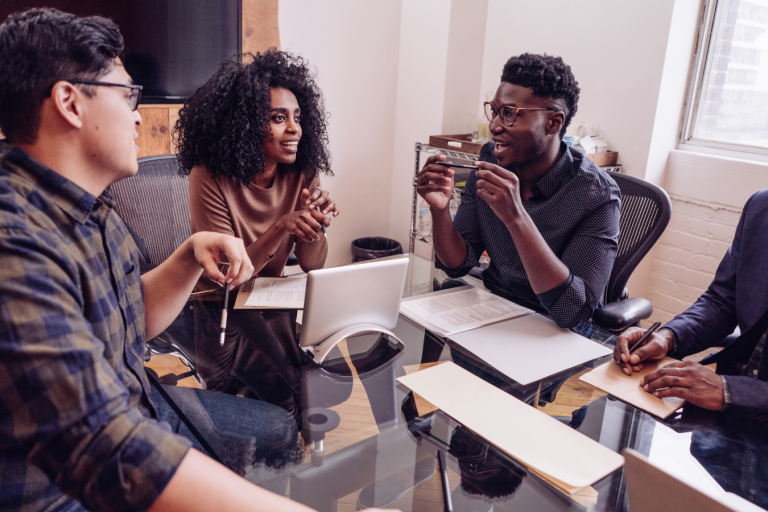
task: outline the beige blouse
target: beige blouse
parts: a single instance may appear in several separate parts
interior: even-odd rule
[[[262,189],[252,183],[245,187],[225,178],[214,178],[203,165],[192,169],[189,182],[190,204],[192,223],[192,232],[209,231],[229,234],[242,239],[258,276],[276,277],[281,276],[292,247],[296,244],[295,253],[303,271],[323,268],[327,255],[327,239],[323,236],[313,243],[305,243],[291,234],[286,236],[271,259],[254,244],[279,218],[286,214],[304,207],[300,200],[302,188],[310,190],[321,185],[317,176],[309,184],[301,173],[282,173],[278,171],[270,188]],[[217,288],[215,284],[203,277],[197,289]],[[208,281],[210,285],[204,285],[203,281]]]

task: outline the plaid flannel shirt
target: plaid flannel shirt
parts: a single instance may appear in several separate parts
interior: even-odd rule
[[[74,497],[90,510],[144,510],[149,508],[165,487],[187,451],[190,444],[153,419],[155,413],[143,364],[145,327],[145,314],[136,247],[120,217],[113,211],[114,201],[106,192],[98,199],[21,151],[0,140],[0,510],[54,510]]]

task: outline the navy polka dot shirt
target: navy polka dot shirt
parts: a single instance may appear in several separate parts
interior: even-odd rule
[[[533,195],[524,205],[527,212],[551,249],[570,270],[571,275],[566,282],[552,290],[536,295],[532,289],[519,254],[507,228],[490,207],[476,192],[476,172],[472,171],[461,196],[461,203],[454,220],[454,226],[466,242],[467,256],[463,264],[453,269],[448,269],[436,257],[436,266],[452,277],[460,277],[476,266],[483,251],[487,251],[491,261],[489,266],[483,273],[483,281],[489,289],[499,291],[511,299],[548,314],[562,327],[573,327],[590,319],[595,308],[599,305],[615,259],[619,231],[620,191],[613,179],[590,160],[577,151],[566,148],[558,162],[532,187]],[[496,164],[492,142],[482,148],[479,160]]]

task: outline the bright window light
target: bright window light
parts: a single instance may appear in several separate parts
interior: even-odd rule
[[[689,107],[682,142],[721,148],[761,153],[768,153],[768,0],[708,0],[700,31],[696,69],[690,95]]]

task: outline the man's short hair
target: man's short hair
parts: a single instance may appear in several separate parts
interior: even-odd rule
[[[512,57],[505,63],[500,81],[524,87],[531,88],[534,95],[541,98],[554,100],[559,103],[554,107],[564,109],[565,119],[560,134],[561,138],[565,135],[566,130],[577,110],[580,89],[570,67],[559,57],[526,53],[519,56]]]
[[[96,79],[111,70],[114,59],[122,54],[124,43],[118,28],[111,20],[96,16],[83,18],[48,8],[36,9],[12,14],[0,26],[0,127],[10,143],[32,143],[36,140],[43,101],[50,95],[52,86],[60,79]],[[89,96],[95,93],[86,86],[82,88]]]

